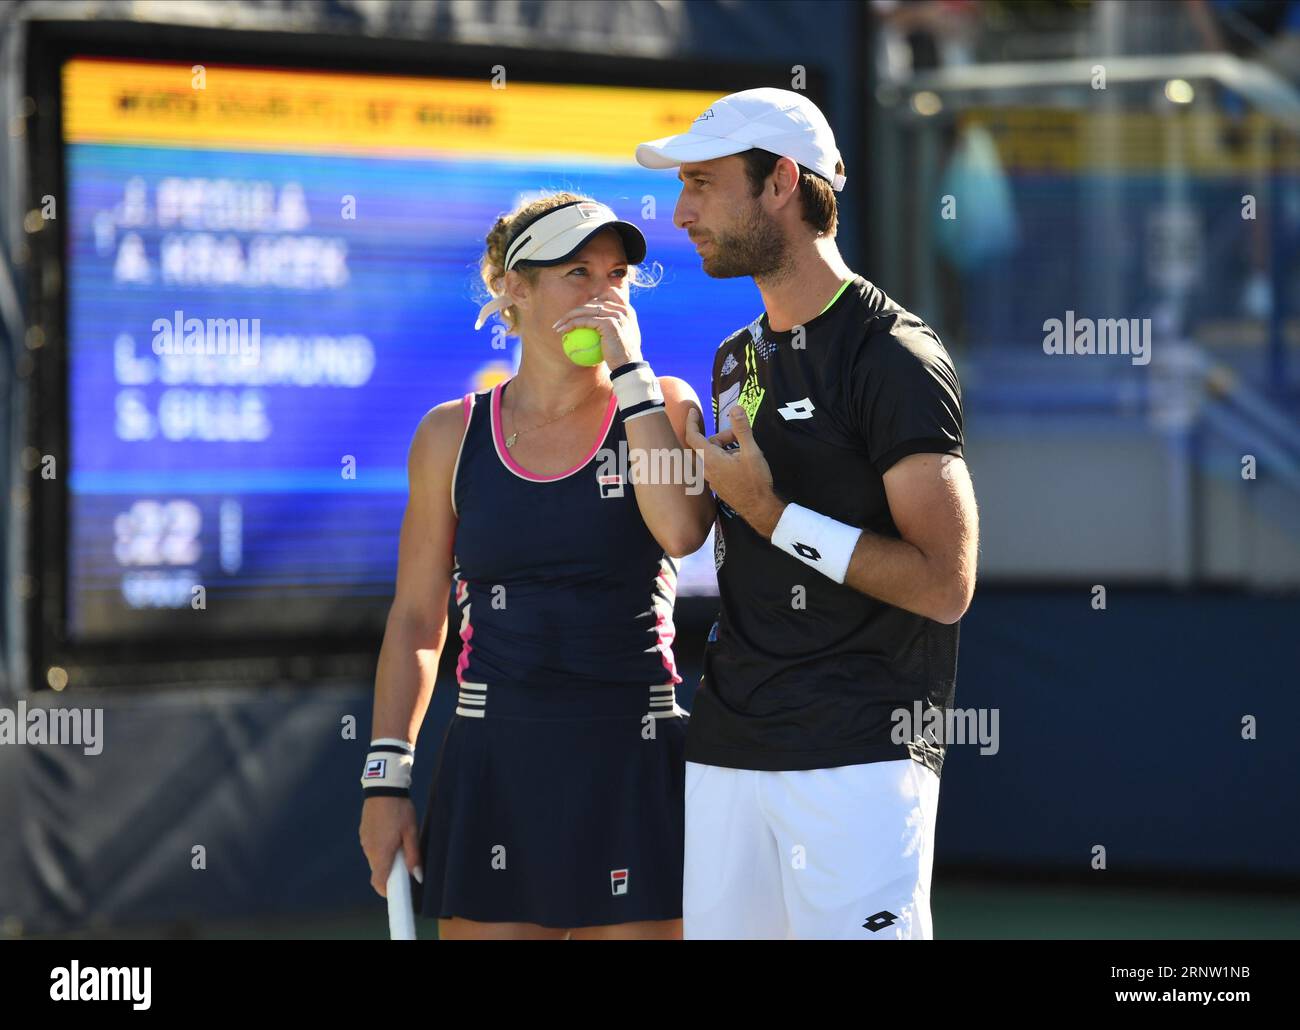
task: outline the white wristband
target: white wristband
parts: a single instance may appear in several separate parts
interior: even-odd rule
[[[361,782],[366,796],[409,796],[414,747],[408,742],[392,738],[380,738],[371,742],[370,749],[367,755]]]
[[[863,529],[844,524],[807,508],[791,503],[786,506],[771,536],[772,544],[820,572],[837,583],[843,583],[857,541]]]
[[[665,403],[657,378],[647,362],[633,360],[611,371],[611,381],[620,411],[625,422],[633,418],[665,409]]]

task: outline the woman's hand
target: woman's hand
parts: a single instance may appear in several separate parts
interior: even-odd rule
[[[371,867],[371,885],[381,897],[386,897],[387,882],[395,857],[404,857],[407,869],[422,883],[415,809],[412,800],[404,797],[375,797],[365,799],[359,833],[362,848]]]
[[[635,312],[628,301],[615,288],[611,287],[588,304],[569,310],[553,327],[561,337],[570,330],[581,327],[595,328],[601,336],[603,357],[611,371],[628,362],[641,360],[641,336]]]

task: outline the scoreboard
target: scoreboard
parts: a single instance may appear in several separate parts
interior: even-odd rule
[[[477,270],[485,236],[498,215],[542,191],[567,189],[593,196],[642,228],[663,275],[657,287],[633,292],[647,357],[659,373],[688,379],[707,404],[712,356],[720,341],[761,313],[761,299],[749,280],[708,280],[685,234],[671,225],[679,183],[672,173],[641,169],[632,158],[635,143],[683,129],[717,95],[698,91],[403,76],[75,57],[62,66],[66,239],[67,419],[71,456],[67,501],[66,634],[72,642],[141,639],[196,627],[214,636],[379,629],[393,591],[409,442],[422,415],[434,405],[506,379],[518,368],[518,339],[472,325],[483,294]],[[682,594],[715,591],[711,541],[682,564]],[[199,596],[205,617],[192,617]]]

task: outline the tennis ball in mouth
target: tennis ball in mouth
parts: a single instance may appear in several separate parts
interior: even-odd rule
[[[603,360],[600,335],[597,330],[587,327],[580,327],[566,332],[562,339],[562,344],[565,354],[576,364],[586,367],[595,366]]]

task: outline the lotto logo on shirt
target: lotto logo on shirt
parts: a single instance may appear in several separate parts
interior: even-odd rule
[[[619,869],[610,871],[611,887],[612,895],[625,895],[628,891],[628,877],[629,873],[628,869]]]

